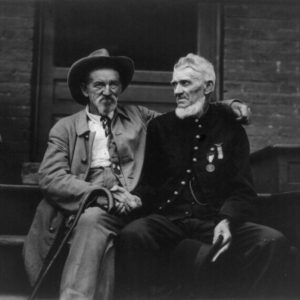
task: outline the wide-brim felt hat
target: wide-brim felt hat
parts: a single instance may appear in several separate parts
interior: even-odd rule
[[[87,97],[83,95],[81,89],[81,85],[85,80],[88,73],[89,72],[98,68],[110,68],[115,70],[119,72],[123,92],[131,81],[134,73],[134,62],[129,57],[123,56],[110,56],[108,51],[103,48],[95,51],[91,53],[87,56],[80,59],[73,63],[69,70],[67,78],[68,85],[72,96],[77,102],[85,106],[89,101]]]

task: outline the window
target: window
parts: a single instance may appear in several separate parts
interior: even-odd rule
[[[178,58],[190,52],[196,52],[197,42],[197,4],[193,1],[167,1],[163,0],[113,1],[74,1],[55,1],[55,31],[54,62],[55,66],[64,67],[69,66],[76,60],[99,48],[107,48],[111,55],[125,55],[134,59],[137,70],[147,70],[170,71]]]

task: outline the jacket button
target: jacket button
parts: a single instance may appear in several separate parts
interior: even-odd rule
[[[174,191],[174,195],[178,195],[178,191]]]
[[[198,128],[202,128],[202,125],[200,124],[199,123]]]
[[[82,163],[87,163],[87,158],[83,158],[81,159]]]
[[[84,135],[84,137],[87,141],[89,138],[89,134]]]
[[[192,149],[197,150],[200,148],[198,146],[193,146],[195,147]]]
[[[189,215],[189,212],[187,211],[185,211],[185,215]]]
[[[202,137],[199,135],[194,136],[197,138],[195,139],[200,139]]]
[[[197,119],[196,117],[195,122],[198,123],[199,121],[198,117]]]
[[[169,199],[165,202],[170,203],[171,203],[171,200]]]
[[[197,158],[193,158],[192,160],[193,162],[197,162]]]
[[[181,181],[181,185],[186,185],[186,181]]]
[[[158,210],[162,210],[162,206],[160,206],[159,205]]]
[[[54,227],[50,226],[49,229],[49,230],[52,234],[55,230]]]
[[[189,175],[191,173],[191,169],[187,169],[186,171]]]

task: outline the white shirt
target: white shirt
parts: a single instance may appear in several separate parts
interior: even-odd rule
[[[89,120],[88,121],[88,125],[91,132],[95,132],[95,136],[92,148],[91,167],[92,168],[103,167],[107,167],[111,165],[111,163],[108,148],[108,137],[105,136],[105,132],[101,121],[100,122],[100,117],[99,115],[91,114],[88,110],[88,105],[86,108],[86,112]],[[108,116],[111,120],[113,116],[113,111]]]

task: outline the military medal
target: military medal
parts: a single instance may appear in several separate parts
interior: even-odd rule
[[[215,149],[211,148],[209,153],[207,155],[208,164],[206,166],[206,171],[210,173],[215,171],[215,167],[214,164],[212,164],[213,161],[215,156],[214,152],[211,152]]]
[[[217,148],[218,158],[219,160],[220,158],[220,160],[224,158],[222,146],[222,143],[218,143],[220,144],[215,144],[216,148]]]
[[[206,171],[212,173],[210,172],[214,172],[215,168],[216,167],[212,164],[207,164],[206,167]]]

